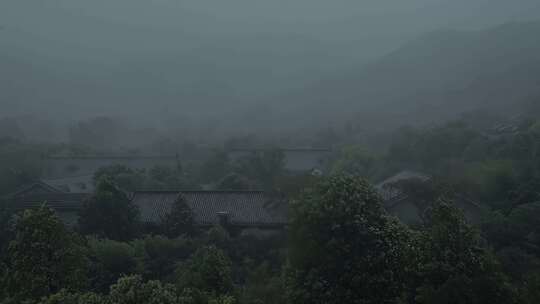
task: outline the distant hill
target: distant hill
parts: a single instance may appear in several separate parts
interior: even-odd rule
[[[540,26],[540,22],[529,23],[511,23],[487,30],[479,31],[439,31],[430,33],[410,42],[374,63],[334,79],[322,81],[313,86],[285,94],[279,97],[282,102],[288,100],[298,102],[296,108],[285,110],[289,113],[300,111],[315,121],[319,117],[351,117],[352,113],[369,124],[380,124],[384,121],[397,123],[430,122],[451,117],[463,112],[474,110],[506,110],[514,108],[523,101],[540,95]]]

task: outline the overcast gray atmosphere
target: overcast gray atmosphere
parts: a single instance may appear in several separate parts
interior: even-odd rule
[[[0,0],[0,304],[540,304],[540,0]]]
[[[308,122],[305,110],[316,109],[323,104],[332,109],[310,114],[332,121],[335,115],[360,111],[366,106],[379,107],[379,96],[363,97],[362,85],[367,81],[360,76],[366,67],[426,33],[438,30],[483,30],[511,22],[534,21],[540,17],[540,5],[534,0],[506,1],[499,0],[447,1],[443,0],[379,1],[324,1],[320,0],[264,1],[127,0],[95,1],[72,0],[60,1],[5,0],[0,3],[1,103],[3,116],[18,115],[36,115],[60,122],[94,116],[114,116],[128,118],[155,125],[172,120],[217,120],[228,127],[250,127],[260,119],[267,121],[269,115],[286,115],[286,120],[270,120],[269,123]],[[356,83],[342,92],[332,91],[335,82]],[[320,100],[313,95],[317,90],[339,95]],[[343,112],[341,99],[354,99]],[[395,79],[386,79],[384,85],[395,86]],[[241,122],[247,115],[246,126]],[[466,52],[467,45],[459,45]]]

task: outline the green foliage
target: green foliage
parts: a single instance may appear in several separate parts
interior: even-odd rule
[[[535,135],[538,136],[540,136],[540,120],[537,120],[530,126],[529,131],[530,132]]]
[[[441,201],[429,212],[427,228],[421,233],[416,256],[417,261],[416,282],[421,282],[418,286],[416,299],[418,303],[487,303],[514,303],[516,299],[514,291],[509,285],[507,278],[502,273],[499,265],[494,256],[482,247],[480,237],[476,230],[467,224],[463,214],[449,203]]]
[[[123,128],[118,122],[111,118],[102,116],[103,117],[97,117],[84,121],[80,121],[69,128],[69,142],[73,145],[84,145],[99,149],[106,149],[117,144],[119,138]]]
[[[216,151],[212,156],[203,163],[200,170],[200,180],[204,183],[216,182],[225,176],[230,171],[231,167],[230,162],[228,158],[228,154],[224,151]]]
[[[221,295],[209,299],[208,304],[234,304],[236,303],[236,299],[232,296],[226,295]]]
[[[506,273],[517,282],[521,282],[527,277],[533,273],[540,271],[540,257],[538,249],[540,245],[540,241],[537,236],[540,231],[540,203],[524,204],[517,207],[508,214],[504,214],[501,212],[495,212],[482,223],[482,231],[484,236],[489,240],[495,251]]]
[[[331,170],[331,174],[350,174],[370,179],[375,176],[379,167],[378,159],[372,154],[368,152],[363,148],[359,146],[346,146],[341,151],[338,159],[334,163]]]
[[[280,176],[276,183],[274,191],[276,192],[274,196],[279,196],[274,198],[281,201],[296,198],[303,192],[303,189],[312,187],[319,181],[320,177],[311,173],[301,173],[289,174]]]
[[[264,263],[249,271],[246,280],[246,284],[243,289],[240,299],[240,303],[245,304],[263,304],[286,303],[285,293],[285,289],[283,285],[282,279],[278,274],[272,273],[268,263]]]
[[[35,299],[65,289],[76,290],[86,286],[86,263],[85,252],[77,236],[67,230],[53,211],[45,206],[32,210],[26,210],[17,221],[15,228],[15,235],[9,246],[8,253],[9,268],[8,275],[8,293],[17,299]]]
[[[139,169],[134,169],[121,165],[112,165],[110,166],[102,167],[94,174],[94,181],[97,185],[101,179],[105,179],[109,180],[123,190],[128,191],[135,191],[148,189],[153,190],[167,190],[185,188],[197,189],[199,186],[191,182],[182,171],[180,167],[174,168],[163,166],[155,166],[149,170]]]
[[[511,196],[512,192],[515,188],[517,183],[516,179],[516,175],[513,163],[509,161],[497,160],[490,160],[486,161],[470,163],[463,173],[462,179],[464,183],[469,185],[470,192],[476,193],[476,196],[496,207],[502,207]]]
[[[144,187],[145,179],[145,172],[141,170],[135,170],[122,165],[110,165],[112,166],[103,167],[97,170],[94,176],[94,182],[97,186],[101,180],[108,180],[112,182],[122,189],[129,191],[134,191],[142,189]]]
[[[121,277],[125,275],[130,275],[136,273],[137,269],[137,260],[135,254],[135,249],[128,243],[105,239],[90,238],[88,242],[89,253],[92,263],[92,287],[96,290],[102,292],[108,290],[110,285],[116,282]]]
[[[290,303],[381,303],[397,299],[404,290],[405,262],[408,249],[406,244],[409,238],[407,229],[385,215],[381,205],[381,199],[373,188],[364,180],[348,176],[334,176],[324,180],[312,190],[305,193],[301,199],[293,204],[293,212],[291,228],[290,263],[287,272],[287,286]]]
[[[188,295],[179,294],[174,286],[170,284],[163,284],[158,281],[150,281],[146,282],[138,275],[121,277],[115,284],[111,286],[109,293],[105,295],[101,295],[92,293],[73,293],[63,290],[44,299],[37,304],[195,304],[192,298]]]
[[[4,138],[0,138],[0,195],[11,193],[16,189],[37,179],[41,174],[42,170],[41,155],[46,147],[24,143],[18,140]]]
[[[217,190],[231,190],[235,191],[242,190],[250,190],[256,188],[254,182],[243,176],[237,173],[232,173],[225,176],[217,182],[216,187]]]
[[[182,296],[178,294],[174,286],[169,284],[163,284],[158,281],[152,281],[144,282],[140,276],[128,276],[120,279],[116,284],[112,286],[108,298],[108,303],[115,304],[188,304],[193,303],[191,297]]]
[[[170,239],[163,236],[146,236],[142,239],[135,240],[131,242],[134,249],[138,264],[138,271],[147,279],[168,281],[173,279],[176,265],[179,261],[186,260],[195,250],[195,246],[192,240],[185,238],[180,238]]]
[[[520,291],[520,303],[527,304],[531,304],[540,303],[540,272],[536,272],[529,275],[525,281]]]
[[[147,178],[145,182],[144,189],[161,190],[166,190],[184,188],[191,188],[195,189],[194,185],[190,183],[184,176],[182,171],[178,168],[172,168],[164,166],[155,166],[148,171]]]
[[[264,189],[271,190],[279,178],[284,174],[285,156],[281,150],[266,150],[259,152],[255,152],[238,161],[235,171],[241,175],[255,181]]]
[[[61,290],[61,291],[48,297],[41,300],[38,304],[103,304],[107,303],[105,299],[101,296],[97,294],[93,293],[73,293],[66,290]]]
[[[218,247],[217,248],[225,251],[229,251],[233,248],[231,248],[232,244],[233,246],[231,237],[228,231],[223,227],[218,225],[211,228],[205,233],[204,237],[204,241],[206,245]]]
[[[209,294],[222,295],[231,294],[233,290],[233,285],[231,273],[231,262],[222,250],[216,248],[211,246],[205,246],[196,251],[188,261],[180,265],[178,271],[178,285],[180,289],[193,288]]]
[[[104,179],[99,181],[95,194],[85,202],[79,216],[79,229],[84,234],[107,238],[115,240],[128,240],[134,238],[137,234],[139,230],[139,213],[138,209],[128,198],[125,193],[120,190],[110,180]]]
[[[4,254],[5,250],[7,250],[7,246],[10,239],[11,239],[12,235],[10,227],[13,222],[12,217],[13,219],[14,213],[6,201],[0,199],[0,261]]]
[[[164,234],[169,237],[177,237],[181,235],[191,235],[195,233],[194,217],[193,213],[191,209],[186,202],[185,198],[181,194],[176,200],[172,206],[171,211],[163,218],[161,223]]]

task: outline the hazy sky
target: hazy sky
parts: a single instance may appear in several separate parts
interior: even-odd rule
[[[361,69],[363,65],[393,50],[418,35],[441,28],[476,29],[512,21],[540,18],[539,0],[266,0],[3,0],[0,4],[0,100],[3,113],[44,113],[54,118],[74,117],[110,114],[143,117],[153,120],[162,115],[174,120],[175,115],[196,117],[202,112],[212,116],[243,110],[270,96],[292,89],[298,89],[350,70]]]

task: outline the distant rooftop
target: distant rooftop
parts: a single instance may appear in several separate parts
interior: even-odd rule
[[[44,159],[79,159],[83,160],[88,159],[105,159],[109,160],[110,159],[114,160],[116,159],[123,160],[128,159],[126,160],[139,159],[176,159],[179,157],[176,155],[47,155]]]
[[[55,178],[47,179],[43,179],[42,182],[64,192],[79,193],[93,193],[95,188],[93,180],[94,176],[93,174],[84,174],[86,175],[81,175],[69,177]]]
[[[398,173],[386,179],[375,186],[380,195],[382,196],[384,201],[387,202],[399,197],[403,193],[391,185],[398,182],[406,180],[419,180],[425,182],[431,179],[432,177],[423,173],[405,170]]]
[[[319,148],[301,147],[279,148],[267,148],[261,147],[255,148],[241,147],[237,147],[239,148],[235,148],[227,149],[227,151],[238,152],[256,152],[261,151],[259,152],[268,151],[276,151],[274,150],[285,152],[330,152],[333,150],[329,148]]]
[[[134,193],[133,198],[134,204],[138,206],[141,213],[141,218],[144,222],[151,223],[159,223],[171,210],[174,203],[179,197],[183,196],[187,204],[193,212],[197,225],[204,226],[219,225],[219,214],[227,214],[229,217],[230,224],[240,226],[266,227],[270,226],[282,226],[287,223],[286,210],[273,204],[272,200],[263,192],[259,191],[143,191]]]

